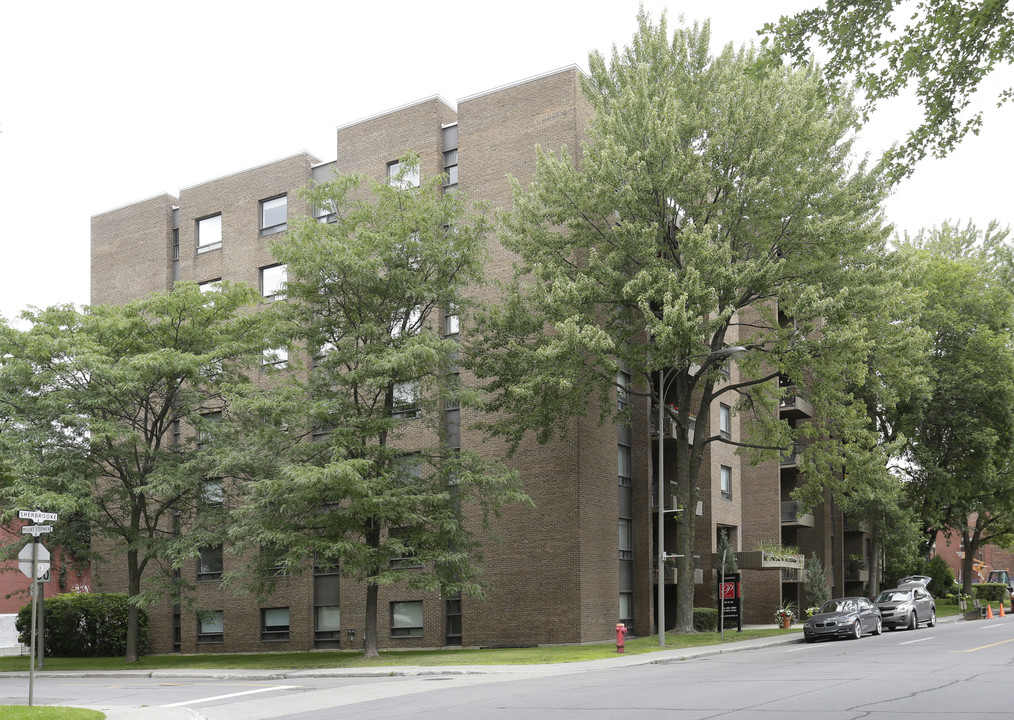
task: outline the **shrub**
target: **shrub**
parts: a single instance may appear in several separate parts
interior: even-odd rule
[[[44,614],[44,641],[46,656],[69,657],[113,657],[126,654],[128,599],[127,594],[105,593],[65,593],[46,600]],[[16,621],[20,641],[26,644],[30,642],[31,605],[21,608]],[[148,631],[149,623],[147,613],[139,609],[139,623],[138,654],[142,655],[148,653],[149,643]]]
[[[954,573],[943,558],[939,556],[934,556],[926,565],[926,574],[932,578],[926,589],[935,597],[942,597],[953,590],[954,582]]]
[[[693,626],[695,631],[702,632],[715,632],[718,628],[718,610],[713,608],[694,607],[693,612]]]
[[[982,601],[1003,601],[1008,589],[1006,585],[1002,583],[980,583],[973,586],[973,592],[975,597]]]

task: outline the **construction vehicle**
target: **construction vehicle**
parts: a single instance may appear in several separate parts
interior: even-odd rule
[[[1010,572],[1006,570],[993,570],[989,572],[988,583],[1000,583],[1005,585],[1008,587],[1008,591],[1014,596],[1014,584]]]

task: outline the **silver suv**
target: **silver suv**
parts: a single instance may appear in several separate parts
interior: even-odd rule
[[[875,603],[881,614],[883,626],[892,630],[901,627],[912,630],[922,623],[932,628],[936,623],[936,614],[935,602],[925,586],[931,579],[922,575],[903,579],[898,588],[885,590],[877,596]]]

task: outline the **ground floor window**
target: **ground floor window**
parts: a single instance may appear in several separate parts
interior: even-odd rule
[[[446,600],[446,634],[445,645],[462,645],[462,608],[461,599],[460,595]]]
[[[391,637],[421,637],[423,633],[423,604],[420,600],[412,602],[391,602]]]
[[[628,628],[632,627],[633,621],[633,593],[625,592],[619,593],[619,621],[625,624]]]
[[[198,619],[198,632],[197,643],[222,643],[224,640],[224,623],[223,610],[199,612]]]
[[[290,614],[288,606],[283,608],[266,608],[261,610],[261,637],[262,641],[268,641],[289,640],[289,632]]]

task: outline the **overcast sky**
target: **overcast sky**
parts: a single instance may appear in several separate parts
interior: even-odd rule
[[[307,150],[322,160],[334,160],[336,127],[422,98],[438,95],[450,101],[575,63],[586,70],[588,51],[626,44],[635,30],[638,0],[534,0],[450,2],[387,0],[363,3],[290,0],[286,2],[187,0],[169,3],[52,1],[6,3],[0,50],[0,257],[5,281],[0,284],[0,313],[10,319],[27,306],[89,302],[90,216]],[[912,232],[948,219],[1014,225],[1009,175],[1014,164],[1014,107],[989,112],[982,135],[969,139],[949,160],[927,160],[888,202],[887,212],[899,231]],[[712,19],[713,50],[728,42],[751,42],[764,21],[815,4],[817,0],[746,0],[676,1],[644,1],[654,18],[667,7],[672,24],[681,13],[688,21]],[[873,150],[897,138],[912,119],[913,103],[901,102],[881,113],[862,139]],[[1006,71],[1006,84],[1014,84],[1014,73]]]

